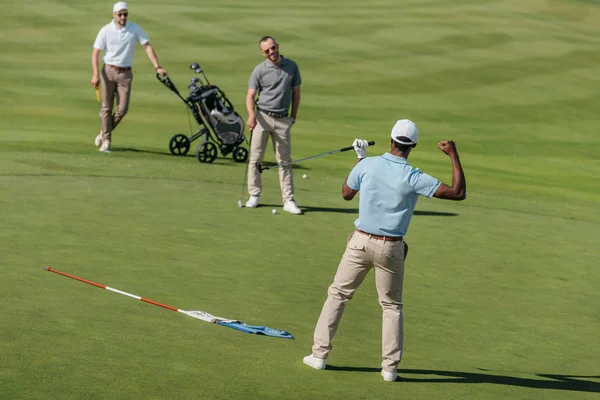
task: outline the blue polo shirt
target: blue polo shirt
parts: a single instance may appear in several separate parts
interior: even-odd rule
[[[362,231],[381,236],[405,236],[409,226],[419,195],[431,198],[439,187],[442,182],[409,165],[406,159],[386,153],[381,156],[368,157],[357,163],[348,176],[347,185],[354,190],[360,190],[359,217],[355,222],[355,226]]]

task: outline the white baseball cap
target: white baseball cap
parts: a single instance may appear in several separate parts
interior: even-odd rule
[[[418,140],[418,130],[416,125],[411,121],[407,119],[398,120],[392,129],[391,134],[391,138],[396,142],[400,144],[409,145],[416,144]]]
[[[122,2],[122,1],[114,4],[113,8],[113,12],[117,12],[121,10],[128,10],[128,6],[126,2]]]

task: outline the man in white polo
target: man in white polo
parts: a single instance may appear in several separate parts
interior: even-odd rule
[[[101,152],[110,153],[112,133],[127,112],[129,103],[132,79],[132,63],[136,42],[143,46],[148,57],[153,64],[156,71],[161,75],[165,75],[167,71],[161,68],[154,50],[150,43],[147,35],[140,26],[127,20],[128,16],[128,5],[124,2],[117,2],[113,7],[113,20],[101,28],[93,45],[92,60],[93,75],[90,83],[97,89],[101,80],[101,90],[102,94],[101,129],[95,140],[95,144]],[[98,56],[101,51],[105,52],[103,59],[104,64],[99,75]],[[117,104],[116,110],[113,114],[115,97]]]

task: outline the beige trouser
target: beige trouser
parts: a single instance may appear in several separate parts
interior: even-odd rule
[[[291,137],[290,133],[292,124],[292,120],[288,117],[280,118],[273,118],[259,111],[256,116],[257,124],[252,133],[248,173],[248,194],[255,196],[260,196],[262,189],[262,179],[261,175],[257,169],[255,163],[263,161],[269,137],[271,137],[276,158],[278,164],[291,161]],[[294,191],[292,169],[292,165],[286,165],[278,168],[283,203],[294,199]]]
[[[124,70],[118,71],[111,67],[104,65],[101,72],[102,110],[101,111],[101,124],[103,141],[107,140],[111,140],[112,132],[117,126],[127,112],[130,98],[131,86],[133,75],[131,70],[125,71]],[[113,115],[113,109],[115,98],[116,96],[117,107]]]
[[[403,345],[403,331],[402,294],[404,271],[405,247],[403,240],[396,241],[378,240],[355,231],[348,238],[347,247],[340,262],[333,282],[328,290],[328,296],[325,302],[314,332],[314,342],[312,350],[316,357],[326,359],[332,348],[331,342],[339,325],[346,303],[351,299],[371,268],[374,267],[376,286],[378,294],[379,302],[383,310],[382,325],[382,368],[387,371],[395,371],[401,360]]]

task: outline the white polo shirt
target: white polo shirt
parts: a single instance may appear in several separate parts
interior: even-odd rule
[[[142,28],[138,25],[128,21],[123,28],[118,28],[114,20],[101,28],[94,43],[93,47],[105,52],[103,59],[104,63],[121,67],[131,67],[132,65],[136,41],[141,45],[143,45],[149,42],[149,38]]]

